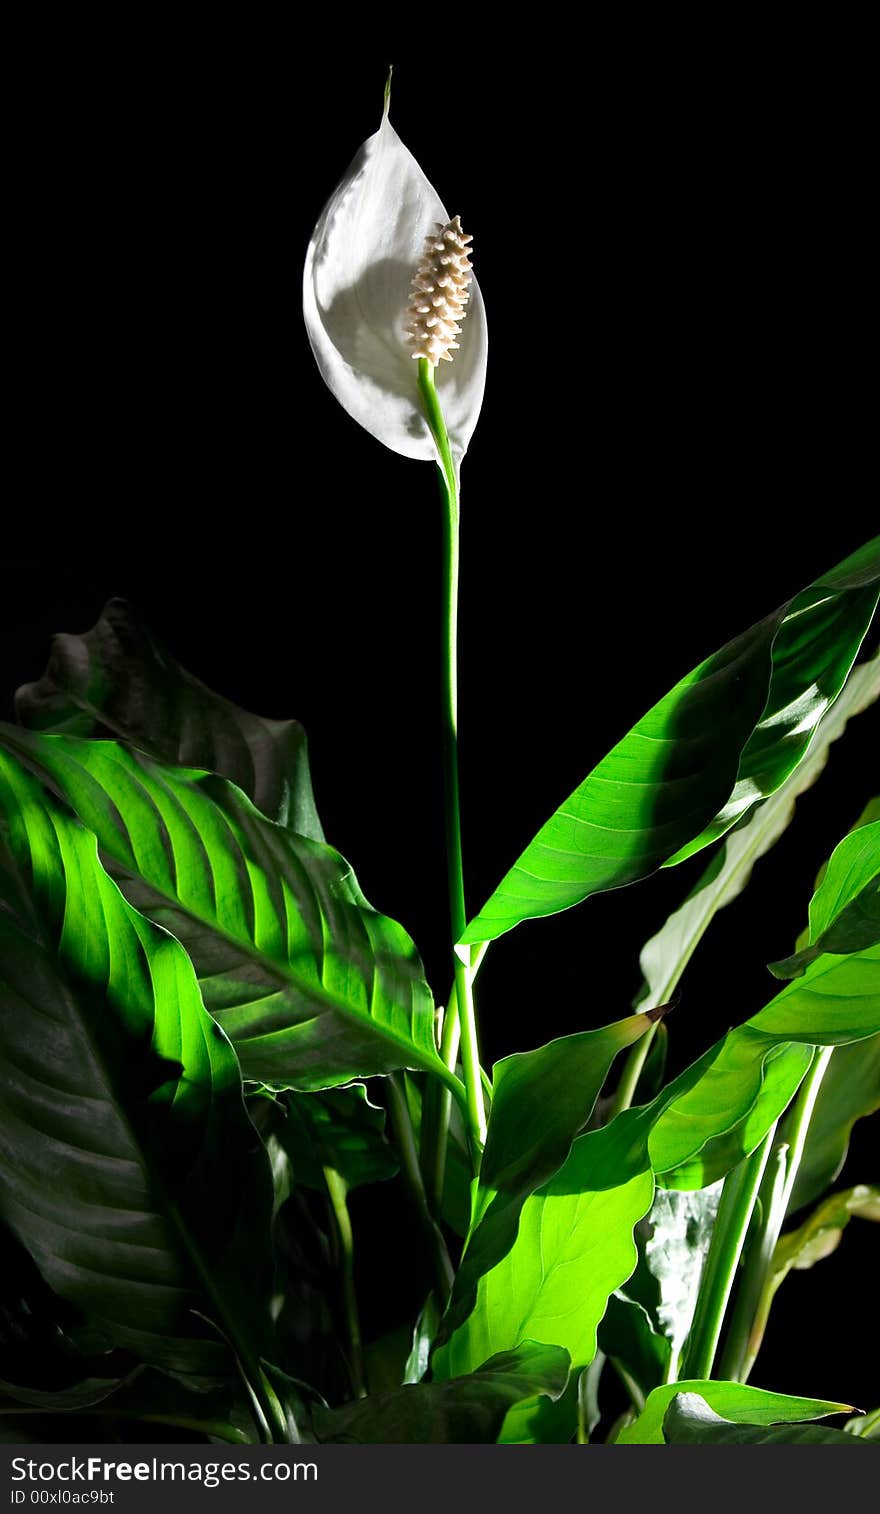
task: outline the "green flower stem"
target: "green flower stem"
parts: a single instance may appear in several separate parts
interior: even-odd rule
[[[400,1074],[391,1074],[386,1081],[388,1105],[403,1177],[415,1206],[431,1255],[440,1302],[443,1307],[448,1300],[454,1278],[454,1269],[442,1234],[431,1212],[419,1162],[413,1127]],[[446,1089],[438,1090],[446,1100],[451,1096]]]
[[[421,1161],[427,1187],[429,1201],[435,1214],[440,1215],[445,1178],[451,1099],[450,1091],[436,1083],[430,1083],[426,1090],[422,1130]],[[461,1030],[458,1015],[457,992],[453,984],[443,1022],[440,1050],[441,1059],[450,1071],[454,1071],[458,1056]],[[471,955],[471,982],[473,982],[490,943],[482,943]]]
[[[760,1348],[776,1287],[771,1263],[791,1199],[818,1093],[834,1047],[818,1048],[810,1068],[802,1084],[792,1111],[790,1142],[778,1148],[775,1169],[769,1168],[762,1185],[760,1210],[756,1209],[746,1261],[738,1291],[722,1362],[722,1375],[732,1381],[746,1382]]]
[[[357,1398],[367,1397],[363,1347],[354,1281],[353,1235],[347,1204],[347,1183],[333,1167],[324,1167],[323,1172],[335,1224],[343,1289],[343,1299],[349,1342],[349,1367],[353,1390]]]
[[[656,1021],[630,1049],[625,1059],[620,1079],[607,1112],[606,1123],[622,1111],[630,1108],[634,1099],[638,1083],[660,1021]]]
[[[454,948],[467,926],[464,892],[459,799],[457,708],[457,640],[459,556],[459,503],[457,474],[434,381],[433,365],[425,359],[418,359],[418,382],[428,423],[438,451],[444,500],[444,703],[443,744],[447,864],[456,994],[461,1035],[461,1054],[466,1093],[469,1131],[476,1165],[485,1141],[486,1126],[469,954],[465,962]]]
[[[710,1378],[726,1309],[758,1191],[777,1129],[775,1123],[758,1148],[726,1176],[701,1284],[683,1372],[683,1377],[706,1380]]]

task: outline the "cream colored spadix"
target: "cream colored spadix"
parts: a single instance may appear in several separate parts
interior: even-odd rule
[[[426,257],[425,242],[435,242],[450,229],[461,236],[457,218],[453,223],[433,187],[391,125],[386,108],[379,131],[364,143],[319,219],[308,248],[303,281],[303,309],[308,336],[322,377],[347,412],[381,442],[404,456],[436,462],[437,454],[420,401],[411,322],[415,313],[409,307],[421,269]],[[458,316],[446,285],[432,295],[443,294],[442,330],[424,328],[437,356],[418,344],[433,363],[457,346],[454,362],[440,362],[436,370],[437,389],[456,463],[464,454],[479,416],[485,382],[487,346],[485,311],[477,283],[472,277],[466,291],[468,318],[460,330],[463,301]],[[454,243],[456,260],[467,249]]]
[[[424,252],[413,281],[408,312],[407,331],[414,358],[425,358],[435,366],[441,360],[452,361],[452,352],[461,346],[454,338],[461,333],[461,322],[467,313],[464,307],[469,300],[468,287],[472,277],[467,245],[473,237],[463,234],[458,215],[444,227],[440,222],[426,239]]]

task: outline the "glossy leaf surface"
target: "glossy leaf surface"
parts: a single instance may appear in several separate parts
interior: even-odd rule
[[[555,1399],[565,1390],[570,1363],[565,1351],[526,1340],[513,1349],[495,1354],[472,1373],[445,1381],[408,1385],[392,1393],[375,1395],[337,1410],[315,1410],[313,1418],[318,1439],[322,1442],[452,1444],[495,1443],[510,1406],[541,1393]]]
[[[867,1039],[835,1049],[824,1075],[817,1097],[791,1199],[790,1212],[796,1211],[819,1197],[838,1175],[845,1160],[852,1128],[856,1121],[880,1109],[880,1033]],[[784,1139],[787,1130],[784,1125],[781,1132]]]
[[[457,1275],[445,1328],[449,1332],[466,1317],[474,1298],[478,1279],[506,1255],[513,1243],[522,1207],[527,1198],[561,1168],[578,1133],[584,1129],[615,1056],[647,1032],[655,1017],[640,1013],[596,1030],[561,1038],[531,1052],[512,1054],[493,1067],[493,1093],[487,1135],[465,1253]]]
[[[385,1111],[371,1102],[363,1084],[311,1094],[289,1092],[283,1096],[283,1116],[276,1126],[275,1137],[282,1145],[291,1163],[293,1181],[325,1193],[324,1168],[332,1168],[341,1176],[349,1190],[365,1184],[384,1180],[394,1176],[398,1169],[398,1163],[385,1137]]]
[[[849,1405],[776,1393],[737,1383],[721,1381],[683,1380],[677,1383],[660,1386],[651,1393],[643,1411],[632,1424],[622,1429],[616,1439],[616,1444],[664,1444],[664,1418],[678,1395],[699,1396],[710,1410],[727,1421],[762,1426],[778,1425],[781,1421],[803,1422],[842,1412],[848,1412]]]
[[[498,937],[522,921],[566,909],[597,892],[634,882],[666,863],[679,860],[715,840],[757,803],[782,785],[804,757],[818,723],[842,689],[876,606],[880,571],[880,537],[689,673],[621,740],[547,822],[464,933],[462,943],[475,944]]]
[[[839,843],[828,862],[810,905],[808,943],[791,957],[771,965],[771,970],[777,977],[790,978],[802,975],[806,968],[823,953],[846,954],[874,944],[880,939],[880,819],[858,825]]]
[[[245,1111],[238,1064],[228,1040],[205,1012],[191,965],[180,946],[128,905],[99,863],[95,840],[8,757],[0,754],[0,815],[6,835],[0,854],[3,1058],[0,1193],[1,1213],[55,1292],[78,1307],[98,1336],[148,1362],[186,1372],[226,1372],[232,1368],[223,1334],[245,1360],[269,1335],[271,1181],[266,1158]]]
[[[778,1444],[842,1444],[855,1443],[852,1437],[838,1430],[819,1426],[787,1423],[770,1426],[763,1423],[735,1423],[716,1414],[706,1403],[702,1393],[679,1393],[669,1407],[663,1422],[663,1439],[669,1444],[716,1444],[739,1445]]]
[[[647,1157],[642,1115],[628,1110],[609,1126],[578,1138],[561,1170],[523,1203],[516,1239],[504,1257],[479,1278],[474,1308],[432,1358],[435,1375],[444,1377],[472,1369],[489,1350],[510,1349],[519,1338],[539,1338],[567,1349],[575,1371],[588,1364],[596,1351],[596,1329],[604,1313],[609,1295],[629,1277],[637,1260],[632,1228],[650,1208],[655,1186]]]
[[[832,744],[844,733],[850,720],[870,706],[880,695],[880,653],[869,662],[854,668],[842,693],[820,721],[807,755],[780,789],[747,815],[728,833],[683,904],[667,920],[661,930],[644,945],[640,962],[645,981],[636,1002],[639,1007],[657,1006],[670,998],[716,912],[736,898],[748,883],[755,863],[772,848],[791,822],[799,796],[815,783],[825,768]]]
[[[18,689],[15,709],[21,723],[33,730],[86,737],[115,736],[165,763],[213,771],[235,783],[267,817],[315,840],[324,840],[314,803],[304,729],[297,721],[270,720],[248,713],[214,692],[181,667],[144,624],[135,607],[119,599],[109,600],[97,624],[83,635],[61,634],[54,638],[47,668],[41,679]]]
[[[358,1076],[408,1067],[427,1068],[458,1087],[439,1059],[434,1044],[432,1001],[415,948],[403,928],[369,908],[347,863],[333,849],[268,822],[233,785],[208,774],[164,767],[113,742],[20,733],[6,726],[0,734],[0,743],[17,752],[66,799],[120,869],[119,884],[137,907],[173,933],[184,945],[196,968],[206,1006],[234,1043],[245,1078],[278,1089],[293,1087],[307,1091],[342,1084]]]

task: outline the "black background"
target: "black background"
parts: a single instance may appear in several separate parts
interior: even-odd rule
[[[315,219],[360,142],[378,126],[386,62],[396,62],[391,119],[450,209],[471,232],[489,323],[490,369],[484,410],[463,470],[461,727],[467,895],[476,909],[549,813],[625,730],[692,665],[877,532],[864,362],[869,274],[864,92],[855,44],[823,51],[823,38],[646,35],[538,38],[427,67],[424,52],[341,37],[312,51],[279,34],[217,30],[193,40],[151,33],[54,91],[65,72],[61,36],[46,67],[34,58],[18,157],[24,210],[13,235],[15,308],[22,328],[11,411],[19,477],[9,511],[0,640],[5,715],[15,686],[40,675],[53,631],[87,629],[111,593],[132,597],[177,657],[205,681],[247,707],[307,724],[318,805],[328,837],[352,862],[369,899],[412,931],[440,999],[448,981],[438,745],[439,505],[430,467],[396,457],[347,419],[315,370],[300,316],[301,261]],[[517,932],[492,948],[479,981],[484,1060],[623,1015],[639,983],[638,950],[698,875],[699,861]],[[820,864],[876,786],[877,720],[863,716],[742,900],[723,913],[696,957],[670,1027],[674,1070],[771,996],[766,962],[791,950]],[[867,1287],[878,1263],[874,1228],[854,1222],[837,1256],[785,1283],[755,1378],[762,1386],[872,1404],[879,1390],[867,1343]],[[417,1295],[411,1258],[362,1224],[361,1288],[378,1321],[393,1322],[387,1300]],[[860,1129],[848,1181],[877,1179],[876,1130]]]

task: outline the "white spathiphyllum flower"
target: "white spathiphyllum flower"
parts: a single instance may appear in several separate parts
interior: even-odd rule
[[[466,246],[457,217],[452,222],[436,192],[389,122],[387,101],[379,131],[364,143],[322,213],[306,253],[303,288],[304,317],[312,349],[325,382],[348,413],[386,446],[407,457],[438,461],[437,449],[426,421],[418,384],[419,355],[435,364],[436,386],[455,463],[461,462],[476,424],[485,387],[487,344],[485,309],[476,281],[470,276]],[[450,272],[450,283],[417,301],[426,265],[432,258]]]

